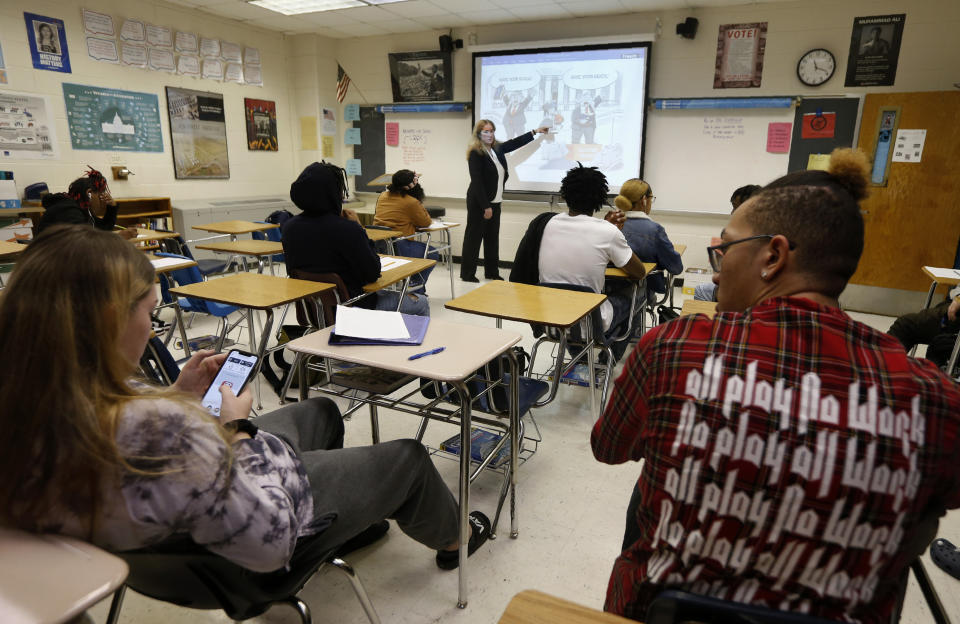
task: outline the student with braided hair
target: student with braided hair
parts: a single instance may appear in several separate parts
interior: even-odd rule
[[[66,193],[47,194],[41,199],[45,211],[38,224],[38,234],[50,226],[56,224],[89,224],[97,229],[111,231],[115,228],[118,207],[110,192],[106,179],[100,172],[88,166],[88,170],[84,175],[71,183]],[[137,231],[131,228],[117,232],[122,237],[128,239],[136,237]]]

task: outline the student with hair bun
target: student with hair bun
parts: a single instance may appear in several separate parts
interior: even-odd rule
[[[631,248],[642,262],[655,262],[657,267],[675,275],[681,274],[683,270],[680,254],[676,252],[663,227],[648,217],[655,199],[648,183],[639,179],[631,179],[624,182],[615,201],[615,206],[625,214],[626,220],[622,228],[622,232]],[[658,273],[647,276],[646,282],[648,296],[652,298],[653,293],[666,293],[666,283],[662,275]]]
[[[862,152],[842,148],[833,152],[828,171],[792,172],[761,189],[732,215],[719,243],[707,249],[719,280],[717,316],[683,316],[646,332],[628,359],[591,437],[594,456],[606,464],[645,460],[628,507],[622,552],[613,565],[604,609],[641,620],[652,598],[667,587],[839,621],[895,622],[911,563],[933,538],[939,516],[960,505],[960,467],[955,454],[960,434],[960,389],[930,362],[909,358],[898,340],[848,317],[837,300],[856,268],[865,242],[859,203],[866,195],[868,164]]]

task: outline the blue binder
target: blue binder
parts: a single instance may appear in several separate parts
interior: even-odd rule
[[[333,345],[419,345],[423,342],[431,317],[401,314],[409,334],[409,338],[395,339],[371,339],[337,335],[335,326],[329,337],[328,344]]]

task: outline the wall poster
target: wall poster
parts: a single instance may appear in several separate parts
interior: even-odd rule
[[[34,68],[61,72],[66,73],[71,73],[71,69],[64,25],[62,20],[25,12],[24,13],[29,45]]]
[[[389,61],[393,101],[398,102],[448,101],[453,98],[452,81],[452,65],[450,52],[436,51],[423,51],[425,52],[389,53]]]
[[[64,83],[63,90],[72,149],[150,152],[163,152],[163,143],[158,98],[155,94],[126,91],[107,88]]]
[[[752,23],[724,24],[719,27],[713,88],[742,88],[761,87],[761,82],[766,40],[767,22]]]
[[[165,87],[166,91],[175,173],[176,179],[226,179],[230,178],[223,98],[222,94],[171,87]]]
[[[248,148],[249,150],[262,151],[278,151],[277,127],[276,118],[276,102],[264,100],[244,98]]]
[[[889,86],[894,84],[905,19],[905,14],[859,17],[854,18],[846,75],[845,86]]]
[[[0,91],[0,158],[35,159],[58,159],[56,138],[49,100],[46,96],[41,96],[5,91]]]

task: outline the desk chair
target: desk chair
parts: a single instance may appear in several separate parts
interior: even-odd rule
[[[237,322],[231,325],[228,321],[228,316],[239,309],[236,307],[205,300],[182,297],[177,299],[180,309],[185,312],[208,314],[219,318],[218,331],[220,338],[217,349],[222,349],[223,343],[228,332],[239,324],[247,313],[243,312]],[[168,274],[162,274],[158,276],[161,288],[161,299],[164,304],[174,303],[173,295],[169,292],[170,284],[170,278],[177,284],[183,286],[204,281],[204,278],[198,267],[189,267],[172,271]],[[157,252],[156,256],[185,259],[187,257],[174,254]],[[181,320],[176,317],[173,325],[167,334],[172,337],[175,324]],[[219,327],[222,322],[222,331]]]
[[[255,231],[251,233],[253,240],[262,240],[276,242],[282,242],[282,233],[280,228],[274,228],[263,231]],[[284,254],[275,254],[269,257],[271,274],[274,274],[273,267],[273,262],[284,262]],[[257,223],[271,223],[268,221],[261,221]]]
[[[215,259],[195,259],[188,245],[182,236],[178,236],[170,239],[163,239],[158,242],[162,250],[166,253],[170,253],[185,257],[197,262],[197,268],[205,280],[208,276],[221,274],[227,272],[233,260],[232,258],[227,260]]]
[[[178,379],[180,368],[162,340],[155,335],[150,337],[140,361],[140,368],[145,378],[160,385],[169,386]]]
[[[554,383],[558,384],[563,375],[570,371],[581,359],[588,362],[583,333],[579,326],[572,327],[569,332],[536,326],[533,334],[539,336],[532,349],[530,369],[533,370],[539,348],[545,342],[552,342],[557,344],[556,364],[553,369]],[[607,339],[604,334],[601,314],[599,306],[591,314],[587,322],[592,323],[592,332],[594,340],[594,347],[606,354],[606,363],[600,365],[605,372],[600,401],[601,410],[605,402],[610,382],[614,360],[611,344],[611,339]],[[582,292],[594,292],[587,286],[562,283],[540,283],[539,286],[543,287],[572,290]],[[567,346],[581,349],[566,362]],[[595,383],[595,371],[589,371],[589,383]]]
[[[295,607],[303,624],[311,623],[310,608],[296,595],[323,566],[330,565],[347,575],[369,621],[373,624],[379,624],[379,619],[360,580],[351,566],[335,555],[336,549],[316,547],[318,535],[299,538],[288,571],[283,569],[270,573],[258,573],[248,570],[185,539],[132,551],[117,553],[129,566],[130,572],[125,584],[116,592],[106,624],[117,624],[126,586],[151,598],[190,608],[208,610],[222,609],[232,620],[242,621],[261,615],[274,604],[285,603]]]

